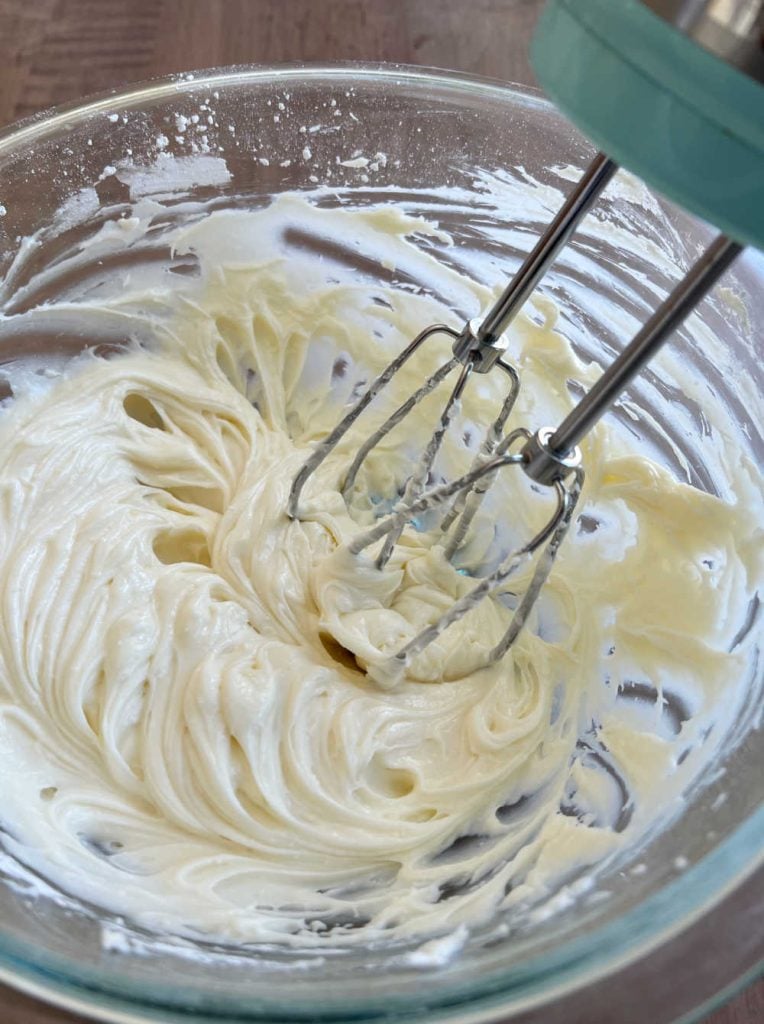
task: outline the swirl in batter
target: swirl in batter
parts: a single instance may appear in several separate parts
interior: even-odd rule
[[[71,370],[13,404],[0,421],[0,724],[3,789],[0,810],[21,855],[66,889],[159,931],[218,937],[228,941],[345,944],[435,934],[486,920],[504,908],[529,909],[608,858],[627,850],[675,809],[704,764],[701,739],[723,703],[734,714],[730,684],[744,658],[728,650],[755,579],[753,532],[748,511],[677,482],[620,433],[601,426],[586,444],[587,481],[580,521],[562,551],[534,620],[502,662],[476,673],[470,669],[506,628],[508,606],[489,599],[418,657],[396,689],[381,690],[366,673],[450,605],[471,581],[446,562],[434,538],[409,526],[384,572],[343,548],[401,483],[441,401],[438,395],[372,454],[349,508],[337,490],[360,433],[351,434],[309,484],[300,522],[285,516],[288,487],[310,448],[335,423],[340,408],[423,324],[456,318],[433,296],[297,270],[276,250],[271,259],[220,260],[225,233],[298,223],[324,237],[334,232],[391,250],[393,261],[433,274],[436,261],[408,240],[429,227],[395,212],[319,210],[287,198],[262,213],[215,214],[175,233],[173,246],[200,259],[200,278],[162,277],[65,306],[87,334],[106,315],[142,324],[143,340],[115,359],[82,356]],[[554,325],[554,308],[538,299],[533,320],[521,316],[512,330],[512,351],[524,384],[512,425],[554,422],[571,404],[565,379],[594,380],[599,368],[581,363]],[[464,563],[489,562],[495,548],[530,529],[538,512],[511,469],[501,476],[473,532]],[[442,470],[471,454],[501,398],[500,382],[489,377],[469,389]],[[434,343],[363,423],[363,433],[446,356],[447,339]],[[484,304],[489,292],[461,279],[458,285]]]

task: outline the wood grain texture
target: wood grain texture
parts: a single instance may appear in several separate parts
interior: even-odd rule
[[[235,63],[296,61],[377,60],[435,65],[525,83],[534,82],[526,53],[542,0],[0,0],[0,125],[87,94],[178,71]],[[0,1023],[7,1024],[79,1024],[80,1019],[0,986]],[[764,983],[758,983],[708,1019],[708,1024],[764,1024]]]
[[[165,73],[230,63],[347,60],[380,60],[439,65],[522,82],[533,81],[527,58],[528,42],[540,7],[539,0],[470,0],[468,19],[463,0],[0,0],[0,124],[70,99]]]

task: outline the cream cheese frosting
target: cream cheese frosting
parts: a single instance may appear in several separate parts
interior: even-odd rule
[[[376,685],[373,670],[474,584],[467,568],[491,563],[549,512],[514,469],[502,470],[459,560],[451,566],[429,524],[409,524],[384,571],[346,546],[391,501],[427,436],[444,395],[433,395],[369,457],[349,505],[338,490],[358,441],[450,353],[448,338],[434,340],[311,479],[297,521],[285,515],[290,483],[312,447],[335,424],[340,410],[408,339],[433,320],[461,325],[442,297],[450,289],[467,304],[484,305],[492,294],[416,246],[415,237],[447,238],[436,228],[393,208],[341,211],[286,196],[263,210],[213,213],[172,229],[172,249],[198,260],[198,277],[144,271],[93,294],[31,311],[39,324],[60,317],[87,333],[110,323],[128,324],[134,341],[114,359],[84,354],[66,371],[15,386],[17,398],[0,417],[0,813],[19,855],[63,888],[153,930],[240,942],[351,944],[459,932],[513,907],[518,915],[631,849],[680,809],[684,792],[700,777],[738,711],[746,654],[734,641],[760,573],[755,515],[756,473],[743,462],[738,467],[741,499],[731,503],[679,482],[623,431],[601,424],[583,446],[587,476],[580,512],[528,628],[501,662],[475,672],[475,663],[503,634],[514,597],[487,600],[425,650],[391,689]],[[557,328],[554,304],[539,297],[511,328],[511,355],[522,375],[522,390],[510,426],[552,424],[574,403],[565,381],[592,382],[600,368],[581,360]],[[420,290],[292,262],[273,240],[298,230],[330,244],[348,238],[366,256],[427,284]],[[503,396],[501,375],[470,384],[437,471],[445,478],[470,461]],[[143,230],[138,217],[112,232],[129,239]],[[514,596],[528,583],[531,566],[511,583]]]

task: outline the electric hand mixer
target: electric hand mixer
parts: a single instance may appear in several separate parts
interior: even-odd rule
[[[299,498],[306,481],[390,380],[431,336],[444,333],[453,337],[453,354],[360,447],[345,476],[342,493],[348,498],[362,464],[372,449],[454,370],[459,372],[434,432],[392,512],[349,544],[354,555],[381,540],[376,566],[385,566],[406,524],[449,499],[453,501],[441,524],[444,552],[450,559],[462,544],[479,505],[501,467],[519,465],[532,482],[553,492],[556,506],[547,523],[444,614],[389,659],[394,675],[457,619],[506,582],[535,555],[539,557],[528,588],[516,606],[504,637],[487,655],[487,663],[503,656],[520,632],[540,592],[570,523],[585,479],[578,443],[726,270],[746,243],[764,248],[764,0],[551,0],[544,11],[533,43],[532,58],[537,77],[558,106],[603,148],[498,300],[480,323],[468,322],[460,332],[441,324],[428,326],[386,368],[328,436],[318,444],[294,480],[287,509],[292,517],[299,515]],[[557,428],[504,430],[520,386],[517,372],[503,357],[508,345],[502,335],[621,163],[674,200],[723,230],[604,374]],[[507,396],[469,472],[445,485],[426,490],[428,476],[471,374],[501,371],[507,378]]]

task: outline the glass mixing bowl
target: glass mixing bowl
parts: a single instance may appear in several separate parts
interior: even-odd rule
[[[317,957],[153,938],[120,919],[32,879],[6,852],[0,861],[0,978],[42,998],[110,1020],[380,1020],[667,1021],[689,1013],[723,988],[753,975],[761,955],[762,770],[762,682],[752,649],[745,710],[718,759],[664,830],[626,861],[606,867],[594,888],[580,899],[502,936],[477,929],[460,956],[431,973],[408,966],[397,951],[371,949]],[[464,253],[488,253],[481,272],[493,283],[509,275],[592,152],[590,146],[536,93],[506,85],[422,68],[347,65],[332,67],[233,68],[173,77],[32,118],[0,133],[0,295],[6,312],[23,312],[74,285],[41,272],[133,202],[152,197],[157,224],[193,210],[264,205],[273,193],[302,189],[326,203],[393,202],[436,220],[451,233]],[[613,231],[582,230],[542,287],[561,304],[565,332],[581,351],[611,355],[699,251],[711,230],[628,180],[597,208],[598,223]],[[748,456],[758,463],[764,374],[755,341],[764,323],[764,262],[749,252],[673,344],[674,357],[713,390]],[[724,472],[702,443],[703,413],[653,367],[612,414],[623,419],[667,401],[681,408],[683,462],[645,432],[658,457],[698,486],[725,493]],[[75,329],[0,334],[0,365],[31,354],[60,362],[94,343]],[[536,204],[521,210],[516,186],[536,181]],[[723,358],[704,355],[702,325],[717,335]],[[757,602],[741,625],[741,636],[759,628]],[[158,248],[152,257],[172,263],[173,255]],[[647,240],[653,260],[638,246]]]

